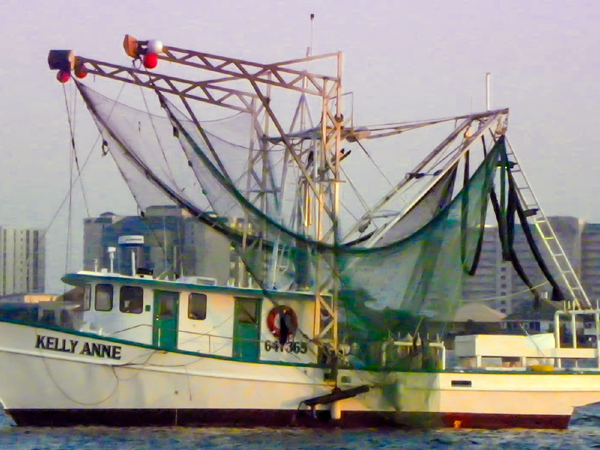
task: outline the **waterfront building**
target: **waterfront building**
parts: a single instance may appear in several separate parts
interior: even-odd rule
[[[581,242],[581,275],[582,283],[593,305],[596,306],[598,300],[600,300],[600,224],[594,223],[586,223],[583,227]]]
[[[510,262],[504,261],[497,227],[486,226],[480,261],[476,274],[472,277],[464,275],[462,290],[464,301],[479,301],[505,314],[510,314],[533,301],[533,296],[525,284],[518,275]],[[600,224],[588,224],[574,217],[556,216],[548,219],[574,270],[580,277],[583,286],[590,298],[600,298]],[[520,263],[531,282],[542,296],[550,299],[552,290],[531,253],[528,242],[520,226],[515,226],[514,248]],[[544,244],[533,229],[538,247],[557,282],[561,283],[561,276],[553,262],[552,255],[548,254]]]
[[[220,285],[239,283],[247,285],[247,275],[241,261],[226,239],[209,227],[200,223],[179,207],[149,207],[144,216],[121,216],[106,212],[98,217],[84,219],[84,270],[97,270],[110,267],[110,255],[107,250],[113,246],[116,250],[113,263],[115,272],[131,274],[131,252],[135,250],[137,266],[152,269],[156,276],[180,276],[213,279]],[[532,302],[533,297],[509,261],[504,261],[497,227],[487,225],[485,229],[480,260],[475,276],[463,275],[462,294],[464,301],[480,302],[504,314],[510,315]],[[572,217],[557,216],[548,218],[575,271],[580,277],[584,288],[592,300],[600,299],[600,224],[591,224]],[[517,225],[514,238],[514,247],[523,269],[542,296],[551,297],[551,290],[531,253],[529,246],[521,228]],[[118,245],[119,236],[143,236],[143,245],[135,249]],[[548,265],[552,267],[552,257],[548,255],[543,243],[538,238],[538,245]],[[242,218],[231,226],[239,228],[245,226]],[[554,276],[560,281],[560,274],[553,269]]]
[[[148,208],[143,216],[118,216],[111,213],[104,213],[100,217],[84,219],[84,270],[97,270],[111,267],[111,255],[108,249],[114,249],[112,265],[115,272],[126,274],[132,274],[132,261],[131,252],[135,253],[136,266],[152,270],[154,275],[168,278],[189,277],[191,282],[196,277],[225,286],[230,280],[230,257],[231,251],[229,241],[210,227],[200,222],[180,208],[173,206],[156,206]],[[119,237],[133,236],[139,239],[140,244],[136,246],[119,245]]]

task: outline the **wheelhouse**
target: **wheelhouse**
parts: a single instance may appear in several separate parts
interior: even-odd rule
[[[315,311],[314,296],[308,293],[293,292],[280,293],[271,291],[266,297],[262,290],[196,284],[178,281],[155,280],[151,275],[126,276],[112,273],[90,272],[80,272],[64,276],[63,281],[74,286],[84,286],[84,295],[82,305],[82,331],[158,347],[167,350],[176,350],[249,361],[263,361],[308,364],[317,363],[317,348],[306,336],[312,331]]]

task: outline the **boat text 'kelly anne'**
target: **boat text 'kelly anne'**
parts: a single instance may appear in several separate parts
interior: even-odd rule
[[[81,342],[77,340],[38,335],[36,341],[35,347],[40,349],[57,351],[59,352],[83,355],[120,360],[121,358],[121,346],[85,342]]]

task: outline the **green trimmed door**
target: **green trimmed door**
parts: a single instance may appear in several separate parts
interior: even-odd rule
[[[169,350],[176,349],[177,345],[178,325],[178,318],[179,292],[154,291],[153,336],[153,345]]]
[[[258,360],[260,347],[260,299],[246,298],[235,298],[234,323],[233,357],[253,361]]]

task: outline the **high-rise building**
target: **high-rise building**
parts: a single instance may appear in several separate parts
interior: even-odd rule
[[[474,277],[464,275],[462,291],[464,300],[485,302],[489,306],[509,315],[524,303],[533,301],[532,293],[517,273],[510,261],[504,261],[497,227],[486,226],[479,266]],[[600,224],[588,224],[574,217],[556,216],[548,219],[558,239],[574,270],[580,277],[584,289],[590,298],[600,298]],[[534,257],[525,235],[521,227],[516,225],[514,236],[514,248],[520,264],[531,283],[539,293],[550,298],[552,293],[552,289]],[[535,229],[532,228],[538,248],[551,273],[559,285],[563,283],[557,267]]]
[[[115,223],[124,218],[109,212],[105,212],[98,217],[84,218],[84,241],[83,270],[94,270],[96,264],[103,267],[108,267],[108,256],[104,237],[105,231],[111,227]]]
[[[10,227],[0,227],[0,296],[23,293],[43,293],[45,288],[45,241],[42,230]]]
[[[582,255],[581,262],[581,277],[582,283],[590,300],[595,307],[596,301],[600,299],[600,224],[594,224],[586,223],[583,228],[581,242],[581,251]]]
[[[463,275],[462,293],[464,300],[484,302],[490,307],[506,313],[511,313],[511,308],[510,296],[512,293],[512,286],[513,272],[510,263],[503,261],[501,245],[499,240],[497,227],[486,226],[484,232],[482,248],[476,272],[474,276]]]

